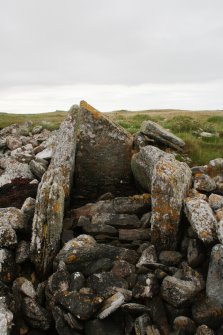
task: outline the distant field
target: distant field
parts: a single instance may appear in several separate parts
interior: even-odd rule
[[[119,124],[132,134],[136,133],[139,129],[141,124],[144,120],[150,120],[155,121],[181,138],[186,142],[186,150],[194,165],[201,164],[205,164],[210,160],[219,157],[223,157],[223,111],[201,111],[197,112],[177,110],[146,110],[144,111],[117,111],[105,114],[110,118]],[[50,113],[22,115],[14,114],[0,114],[0,129],[13,123],[23,123],[30,120],[35,124],[43,124],[45,128],[53,130],[58,128],[60,124],[66,116],[66,112],[60,111]],[[201,130],[219,135],[211,138],[201,138],[195,135],[194,132]]]

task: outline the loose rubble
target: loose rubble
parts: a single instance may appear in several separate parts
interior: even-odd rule
[[[212,160],[207,165],[190,168],[187,164],[176,159],[176,151],[183,152],[185,145],[183,141],[153,122],[143,122],[140,131],[133,137],[82,100],[81,105],[72,107],[59,130],[51,132],[45,129],[43,125],[13,125],[0,130],[0,333],[4,335],[47,335],[51,334],[68,335],[152,335],[223,334],[223,158]]]

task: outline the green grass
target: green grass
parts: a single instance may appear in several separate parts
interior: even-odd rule
[[[191,159],[192,161],[192,165],[200,165],[207,164],[212,159],[219,157],[223,157],[223,112],[217,111],[205,111],[195,112],[175,110],[150,110],[146,111],[136,112],[120,111],[107,114],[107,116],[120,125],[132,134],[138,132],[143,121],[147,120],[151,120],[158,123],[165,128],[169,130],[184,140],[186,144],[186,151]],[[51,130],[57,129],[65,117],[67,112],[57,111],[52,113],[23,115],[13,114],[8,114],[0,113],[0,129],[14,123],[22,124],[27,121],[32,121],[34,126],[40,123],[45,128]],[[201,129],[207,132],[218,133],[220,137],[206,138],[199,138],[194,134]]]

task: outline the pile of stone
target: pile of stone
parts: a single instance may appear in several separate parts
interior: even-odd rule
[[[184,142],[150,121],[143,123],[140,132],[133,141],[132,137],[85,102],[81,102],[80,106],[73,106],[58,131],[50,135],[41,143],[33,159],[25,163],[33,173],[31,161],[47,160],[44,173],[36,177],[39,183],[36,197],[27,197],[21,207],[7,206],[0,208],[0,315],[1,334],[44,335],[48,334],[71,335],[114,335],[223,334],[223,197],[222,193],[223,159],[217,159],[202,167],[189,168],[187,164],[176,160],[173,151],[184,149]],[[143,138],[142,134],[155,141],[136,146],[136,139]],[[4,147],[2,155],[11,157],[13,153]],[[10,167],[5,167],[2,176],[10,173]],[[4,128],[1,133],[7,135],[12,130]],[[160,149],[161,142],[164,150]]]

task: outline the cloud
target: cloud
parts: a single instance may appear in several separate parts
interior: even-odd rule
[[[132,87],[141,89],[142,85],[150,85],[160,87],[164,84],[168,91],[174,85],[180,85],[181,88],[195,84],[199,87],[204,83],[223,82],[222,60],[223,56],[223,25],[222,16],[223,4],[222,0],[139,0],[115,0],[111,1],[97,0],[40,0],[36,1],[24,0],[0,0],[0,39],[1,43],[0,64],[0,86],[1,94],[6,102],[11,92],[13,97],[26,88],[27,95],[32,91],[35,96],[44,97],[39,92],[39,88],[45,92],[54,90],[59,91],[63,87],[64,96],[60,98],[67,106],[70,101],[64,100],[70,91],[66,93],[65,88],[78,87],[95,87],[95,92],[100,87],[110,87],[111,93],[115,87]],[[203,102],[214,107],[220,103],[221,98],[215,94],[216,101],[212,101],[212,93],[208,92],[204,100],[201,94],[199,104],[203,106]],[[33,98],[33,108],[29,97],[29,107],[36,110],[37,101]],[[18,109],[16,100],[9,101],[10,105],[14,102],[14,110]],[[127,90],[123,89],[119,94],[123,95]],[[130,100],[137,106],[138,102]],[[158,103],[163,100],[161,95]],[[197,107],[197,101],[192,104]],[[112,100],[110,95],[107,101]]]

